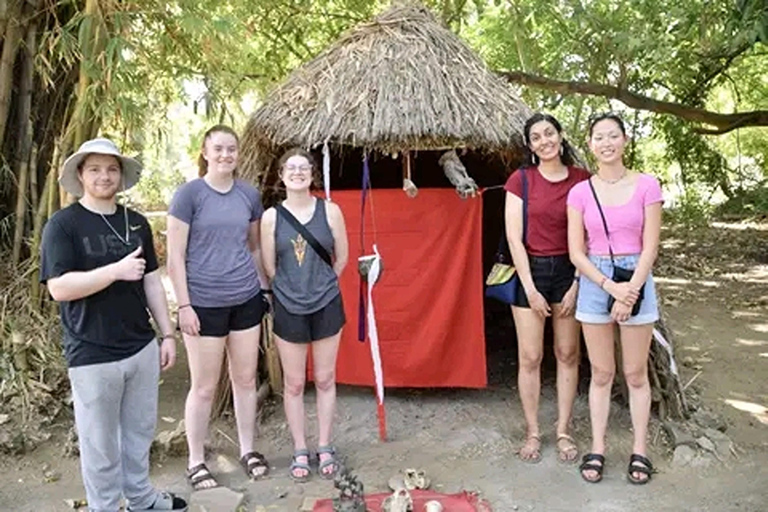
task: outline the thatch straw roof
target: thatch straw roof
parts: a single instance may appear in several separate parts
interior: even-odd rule
[[[268,95],[264,103],[252,116],[246,128],[243,140],[241,167],[245,175],[255,177],[262,172],[257,161],[285,146],[317,147],[324,141],[392,153],[408,150],[427,150],[460,147],[490,151],[520,148],[523,125],[531,111],[510,89],[506,83],[489,71],[481,59],[457,36],[440,23],[426,7],[411,5],[400,5],[387,10],[372,21],[356,26],[320,55],[297,69],[279,86]]]

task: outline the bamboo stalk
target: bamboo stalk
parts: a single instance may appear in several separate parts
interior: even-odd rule
[[[39,208],[40,194],[39,195],[38,168],[38,153],[39,149],[37,144],[33,143],[29,159],[30,177],[30,188],[31,212],[37,212]]]
[[[51,202],[49,198],[56,189],[55,184],[55,168],[51,167],[45,181],[42,193],[43,201],[40,201],[36,211],[33,223],[33,233],[31,247],[31,258],[37,258],[39,253],[41,242],[42,230]],[[39,266],[35,266],[30,278],[30,293],[35,308],[40,308],[40,299]]]
[[[23,161],[19,170],[19,177],[15,216],[15,228],[12,252],[12,260],[13,265],[18,265],[21,253],[26,217],[27,193],[28,188],[29,166],[29,161]]]
[[[20,23],[21,6],[19,1],[11,1],[7,10],[7,18],[6,28],[4,34],[2,53],[0,56],[0,144],[2,144],[7,126],[8,120],[14,70],[13,70],[17,52],[22,36],[22,27]]]

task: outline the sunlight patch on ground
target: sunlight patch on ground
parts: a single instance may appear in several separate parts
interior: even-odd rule
[[[768,341],[762,340],[753,340],[738,338],[735,339],[736,343],[741,345],[748,346],[761,346],[768,345]]]
[[[751,325],[749,327],[753,330],[757,332],[764,333],[768,333],[768,324],[764,323],[759,323],[761,324],[749,324]]]
[[[731,314],[733,318],[757,317],[761,317],[762,313],[761,312],[749,311],[735,311]]]
[[[732,223],[724,222],[712,222],[711,225],[713,227],[723,229],[729,229],[733,230],[742,231],[748,229],[753,229],[763,231],[768,231],[768,225],[764,222],[745,221],[745,222]]]
[[[768,353],[760,353],[759,356],[762,357],[768,358]]]
[[[725,403],[739,410],[752,414],[757,420],[766,425],[768,425],[768,407],[763,406],[752,402],[742,401],[743,400],[724,399]]]
[[[660,277],[654,276],[654,282],[672,285],[686,285],[691,284],[691,280],[687,279],[680,278]]]

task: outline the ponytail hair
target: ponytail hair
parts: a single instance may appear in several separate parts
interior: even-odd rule
[[[231,127],[224,125],[215,125],[206,131],[203,137],[200,153],[198,157],[198,176],[202,178],[208,173],[208,161],[204,158],[203,153],[206,141],[215,133],[225,133],[233,136],[238,144],[239,146],[239,138],[236,132]]]
[[[533,125],[541,121],[545,121],[551,124],[561,136],[561,150],[560,159],[562,164],[569,167],[576,165],[577,160],[574,149],[566,139],[562,135],[563,130],[559,121],[553,116],[549,114],[538,112],[531,116],[526,122],[524,128],[524,134],[525,150],[524,155],[525,161],[525,165],[536,165],[540,164],[538,156],[530,149],[530,132]]]

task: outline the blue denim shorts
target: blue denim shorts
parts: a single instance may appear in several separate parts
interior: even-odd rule
[[[594,282],[583,275],[580,278],[575,318],[582,323],[595,324],[606,324],[614,322],[607,309],[609,294],[599,287],[599,283]],[[659,313],[655,286],[651,273],[645,282],[644,294],[638,314],[629,318],[626,322],[622,322],[621,325],[640,325],[651,324],[659,320]],[[595,256],[589,255],[589,259],[606,277],[611,278],[613,271],[612,263],[609,256]],[[636,268],[640,255],[628,255],[614,257],[616,265],[632,270]]]

